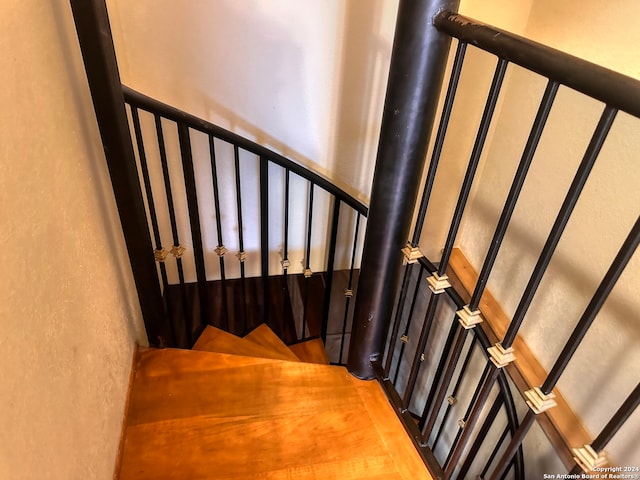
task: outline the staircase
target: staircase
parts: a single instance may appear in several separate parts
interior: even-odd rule
[[[431,477],[378,383],[359,380],[347,373],[344,367],[329,365],[320,340],[311,340],[287,347],[264,323],[242,338],[210,326],[206,327],[192,350],[170,349],[142,349],[138,352],[124,429],[118,478],[124,479],[342,479],[427,479]]]

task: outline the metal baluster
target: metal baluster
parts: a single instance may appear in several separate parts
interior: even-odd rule
[[[168,164],[161,117],[156,113],[154,117],[160,157],[168,206],[168,210],[173,240],[173,246],[171,251],[176,253],[180,251],[180,242],[176,219],[175,209],[168,166]],[[184,317],[186,338],[186,341],[189,347],[194,343],[191,331],[187,326],[189,321],[188,300],[181,256],[176,255],[176,266],[177,268],[182,307],[182,313]],[[169,321],[173,324],[173,318]],[[172,325],[174,331],[176,327]]]
[[[187,203],[188,207],[196,272],[198,287],[200,310],[200,327],[207,325],[210,319],[208,309],[206,275],[201,231],[196,186],[195,175],[193,163],[189,129],[187,125],[180,123],[178,125],[178,133],[183,169]]]
[[[480,478],[484,478],[494,460],[497,455],[499,449],[502,445],[506,438],[509,431],[508,425],[504,430],[495,446],[484,467],[480,475]]]
[[[535,415],[555,406],[553,390],[568,364],[596,317],[634,253],[640,241],[640,216],[630,232],[579,321],[547,377],[542,386],[525,392],[527,396],[529,406],[531,407],[513,439],[504,453],[491,479],[495,479],[503,473],[516,450],[520,445],[529,429],[535,419]]]
[[[482,445],[487,438],[487,436],[493,424],[500,409],[503,405],[503,399],[501,395],[498,395],[491,406],[486,418],[478,432],[474,441],[471,446],[461,467],[457,474],[457,478],[465,478]],[[488,460],[484,472],[481,476],[482,477],[492,462],[499,448],[509,431],[508,425],[507,427],[497,443],[493,453]]]
[[[135,106],[130,106],[136,141],[147,201],[152,227],[155,245],[154,256],[159,265],[161,276],[163,293],[168,285],[168,281],[165,262],[168,252],[163,248],[157,218],[155,205],[146,156],[143,137],[140,124],[138,110]],[[177,339],[174,322],[170,319],[169,324],[173,343],[177,346]],[[169,300],[164,294],[165,301]]]
[[[485,258],[482,269],[472,295],[470,303],[457,313],[461,324],[465,329],[472,328],[478,323],[480,314],[478,307],[483,293],[516,204],[545,125],[552,107],[559,85],[555,82],[550,81],[547,85],[517,170],[508,195],[488,252]],[[441,386],[424,435],[430,435],[431,429],[435,423],[439,406],[443,400],[446,393],[448,381]],[[449,361],[448,370],[452,372],[462,347],[462,343],[457,343]],[[430,405],[427,401],[423,415],[425,415]]]
[[[408,336],[413,318],[413,314],[420,289],[421,280],[424,271],[424,267],[421,263],[417,277],[412,300],[404,331],[401,337],[401,344],[395,371],[393,382],[395,386],[397,383],[405,348],[409,340]]]
[[[428,306],[424,324],[418,344],[418,348],[411,369],[403,401],[404,408],[408,407],[414,390],[416,381],[422,362],[422,356],[427,344],[431,327],[441,293],[450,286],[447,280],[446,271],[450,257],[472,185],[482,151],[489,129],[508,63],[505,59],[499,59],[497,65],[470,159],[450,227],[440,263],[438,268],[428,280],[433,293]]]
[[[470,328],[478,322],[480,313],[478,309],[480,302],[506,232],[532,161],[559,87],[557,82],[549,81],[545,90],[525,147],[499,220],[484,261],[469,304],[458,313],[462,325],[466,328]]]
[[[459,442],[452,456],[452,460],[445,471],[445,476],[448,480],[469,438],[490,390],[501,368],[511,362],[514,358],[512,344],[544,273],[548,265],[581,192],[614,120],[617,110],[606,106],[564,201],[527,286],[502,342],[489,349],[491,357],[491,373],[483,385],[477,402],[471,412]]]
[[[482,387],[488,380],[489,376],[491,372],[490,365],[486,365],[484,369],[479,382],[475,389],[466,411],[464,416],[462,419],[468,418],[481,392]],[[445,468],[450,464],[456,448],[460,441],[462,435],[465,430],[461,425],[458,431],[454,440],[451,448],[443,466]]]
[[[290,187],[290,173],[289,169],[285,169],[285,187],[284,210],[283,235],[283,247],[281,264],[283,271],[283,311],[287,317],[290,315],[288,306],[288,302],[290,302],[290,296],[288,282],[288,270],[290,266],[290,262],[288,259],[288,244],[289,222],[289,209]],[[293,322],[292,317],[291,320]]]
[[[433,407],[423,432],[425,439],[428,439],[435,423],[441,406],[444,400],[456,366],[463,348],[466,336],[466,331],[458,327],[454,347],[449,360],[437,393]],[[426,413],[429,405],[429,401],[428,400],[425,406],[424,411]],[[434,379],[434,385],[438,384],[439,379]],[[446,350],[443,353],[443,357],[447,357]],[[423,425],[419,425],[421,428]]]
[[[306,338],[307,312],[309,288],[309,279],[312,274],[310,267],[310,258],[312,234],[313,209],[314,191],[314,184],[310,182],[307,228],[307,240],[306,245],[304,279],[305,277],[305,292],[303,306],[303,319],[301,337],[302,339]]]
[[[462,348],[461,344],[459,351],[452,350],[453,345],[459,329],[458,323],[454,321],[457,317],[454,316],[454,320],[451,324],[447,338],[444,345],[443,352],[435,372],[431,387],[427,396],[425,404],[418,425],[421,431],[423,430],[427,421],[427,416],[436,395],[436,391],[438,390],[446,368],[451,370],[451,376],[459,358]],[[449,380],[445,382],[448,385]],[[451,355],[455,356],[454,360]],[[429,435],[425,434],[428,439]]]
[[[638,383],[634,389],[593,442],[591,445],[573,449],[576,460],[585,458],[585,452],[587,455],[587,459],[590,463],[599,461],[599,454],[606,446],[635,410],[640,404],[640,383]],[[579,462],[571,471],[572,474],[578,474],[583,471],[583,467]],[[589,458],[589,453],[597,456]],[[587,468],[591,465],[583,465]]]
[[[417,248],[422,231],[439,161],[441,154],[448,125],[463,64],[466,50],[466,43],[459,42],[458,44],[439,125],[427,174],[412,240],[410,246],[412,248]],[[401,292],[391,337],[390,337],[388,354],[385,367],[385,374],[389,376],[395,346],[405,304],[408,285],[413,263],[409,263],[405,271],[402,283]]]
[[[217,170],[217,165],[215,147],[215,140],[213,136],[209,135],[210,156],[212,175],[212,182],[214,197],[214,206],[216,222],[217,238],[217,245],[215,252],[219,258],[221,282],[222,315],[223,319],[222,325],[225,330],[229,330],[229,317],[226,290],[226,277],[224,256],[228,252],[223,242],[222,226],[221,221],[221,213],[219,193],[219,188]]]
[[[269,186],[268,163],[267,159],[261,156],[259,160],[260,192],[260,216],[261,262],[262,288],[262,297],[263,301],[262,308],[262,322],[269,325],[269,301],[270,297],[269,284]]]
[[[467,44],[463,42],[459,42],[457,48],[448,87],[434,144],[433,150],[429,167],[425,181],[425,185],[419,208],[413,235],[412,243],[415,247],[420,239],[434,182],[438,164],[441,154],[447,130],[464,61]]]
[[[350,303],[353,296],[353,278],[356,254],[357,248],[357,244],[361,215],[357,213],[354,236],[351,259],[350,270],[347,288],[345,292],[345,297],[346,297],[344,314],[340,347],[339,360],[338,364],[342,364],[343,352],[348,321]]]
[[[237,217],[238,227],[239,249],[238,253],[236,255],[240,263],[241,286],[243,303],[243,334],[248,333],[248,320],[246,284],[245,277],[245,262],[247,258],[247,254],[244,250],[244,239],[243,224],[242,205],[241,182],[239,151],[238,145],[234,143],[234,159],[235,179],[236,195]]]
[[[435,451],[438,442],[443,431],[453,406],[457,401],[457,394],[464,378],[477,340],[475,335],[470,343],[470,344],[464,360],[457,380],[451,393],[451,400],[447,406],[443,417],[433,442],[432,449]],[[428,441],[428,438],[424,439]]]
[[[333,197],[333,211],[332,215],[330,239],[327,264],[327,277],[325,287],[325,294],[323,310],[323,316],[321,330],[321,337],[324,344],[326,345],[326,341],[328,325],[331,300],[331,293],[333,281],[335,256],[338,230],[339,215],[341,202],[337,198]]]

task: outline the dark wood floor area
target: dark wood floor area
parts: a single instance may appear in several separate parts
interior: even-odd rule
[[[323,271],[306,278],[301,274],[272,276],[265,280],[261,277],[207,281],[200,289],[197,283],[187,283],[183,285],[170,285],[165,288],[165,299],[176,337],[175,347],[190,348],[207,324],[242,337],[261,324],[266,323],[288,346],[306,338],[320,337],[324,313],[327,277]],[[348,287],[349,271],[335,271],[333,277],[327,331],[330,335],[341,334],[343,328],[347,301],[343,291]],[[350,332],[353,304],[351,300],[348,311],[346,329]],[[207,315],[201,315],[200,292],[205,296]],[[354,272],[352,284],[357,283],[357,272]]]

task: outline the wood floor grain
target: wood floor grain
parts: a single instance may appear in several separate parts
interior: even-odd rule
[[[140,352],[130,402],[120,474],[122,480],[167,479],[341,479],[429,479],[426,467],[406,460],[413,447],[377,384],[356,380],[341,367],[197,351],[148,349]]]

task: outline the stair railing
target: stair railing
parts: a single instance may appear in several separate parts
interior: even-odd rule
[[[589,445],[562,445],[567,434],[547,420],[545,412],[556,407],[553,389],[635,251],[640,241],[640,219],[636,221],[562,351],[542,384],[521,392],[528,406],[523,418],[518,420],[511,394],[511,365],[518,354],[513,348],[516,337],[581,193],[619,110],[640,118],[640,82],[574,57],[448,11],[435,15],[434,24],[440,31],[459,40],[412,237],[404,251],[406,264],[386,345],[384,355],[373,355],[371,365],[387,390],[407,428],[437,478],[468,478],[470,471],[480,472],[481,478],[501,479],[513,471],[515,478],[524,478],[523,441],[536,419],[541,422],[570,473],[589,472],[601,465],[603,447],[622,426],[640,402],[640,389],[636,386],[599,436]],[[502,339],[488,341],[493,333],[482,320],[481,302],[485,289],[560,85],[565,85],[603,103],[603,111],[514,315]],[[510,62],[548,78],[529,136],[477,280],[468,301],[464,300],[450,277],[450,261],[505,75]],[[420,240],[468,44],[494,54],[497,58],[493,79],[440,259],[437,263],[425,257],[418,244]],[[460,384],[476,385],[460,418],[456,436],[443,440],[442,429],[451,424],[450,412],[457,401]],[[497,420],[501,405],[506,408],[506,420]],[[365,246],[362,275],[368,277]],[[475,348],[482,360],[469,362]],[[502,429],[503,435],[487,435],[490,429]],[[372,206],[369,226],[374,228],[375,211]],[[484,447],[487,456],[477,454]]]
[[[341,345],[330,357],[336,363],[345,363],[344,342],[350,331],[351,302],[356,286],[361,227],[367,215],[367,207],[324,178],[279,154],[234,133],[141,94],[127,87],[123,87],[125,101],[129,107],[150,222],[160,273],[161,286],[167,301],[179,303],[181,308],[169,305],[173,325],[186,335],[176,331],[176,344],[190,347],[202,328],[218,315],[220,327],[241,334],[248,333],[247,319],[252,315],[247,309],[247,273],[244,269],[250,258],[244,247],[246,240],[244,216],[253,208],[259,210],[260,268],[259,322],[270,324],[288,343],[316,336]],[[302,270],[298,275],[301,285],[301,310],[295,337],[285,335],[287,309],[283,308],[275,316],[270,301],[276,288],[284,289],[283,302],[289,302],[292,269],[290,245],[293,240],[290,225],[293,215],[306,219]],[[230,279],[226,242],[231,242],[229,228],[223,228],[222,221],[226,211],[235,215],[236,244],[244,311],[234,320],[224,286]],[[187,291],[188,283],[183,266],[185,235],[190,233],[197,289],[195,304]],[[176,189],[183,181],[189,218],[189,232],[181,232],[176,220]],[[218,260],[218,268],[208,261],[203,232],[205,219],[215,219],[215,253]],[[158,199],[166,206],[173,245],[170,249],[164,247],[157,207]],[[220,170],[232,174],[235,205],[225,205]],[[203,175],[211,178],[212,205],[204,201],[203,185],[195,179]],[[175,258],[177,281],[173,286],[168,277],[165,265],[172,252]],[[199,133],[208,145],[207,159],[192,152]],[[156,153],[154,169],[163,171],[155,183],[151,180],[149,161],[151,149]],[[317,312],[309,305],[314,289],[324,293]],[[325,229],[321,248],[313,244],[314,228]],[[276,271],[270,261],[278,249],[273,243],[280,244],[280,272]],[[342,291],[333,287],[337,267],[343,272]],[[179,138],[177,151],[168,153],[171,132]],[[247,206],[249,198],[246,193],[257,186],[258,194],[252,206]],[[306,199],[294,198],[292,191],[295,181],[298,192],[306,190]],[[314,255],[319,257],[320,270],[315,274],[311,269]],[[212,292],[211,277],[222,284],[222,291]],[[171,168],[171,153],[180,157],[179,168]],[[323,210],[317,207],[323,201],[328,215],[324,218],[315,218]],[[215,310],[211,305],[212,297],[219,297],[221,302]],[[337,259],[338,246],[342,250],[341,263]],[[247,179],[251,180],[251,187],[242,186]],[[174,286],[176,295],[166,295]],[[149,128],[143,129],[142,115]],[[242,322],[240,326],[231,324],[235,320]]]
[[[238,135],[152,99],[121,85],[107,12],[104,0],[70,1],[94,105],[150,345],[190,347],[206,324],[215,323],[242,335],[258,322],[268,322],[288,343],[316,336],[332,344],[331,361],[341,364],[345,362],[360,260],[361,239],[366,223],[367,207],[328,180],[279,154]],[[203,135],[209,144],[206,161],[209,165],[211,201],[205,201],[202,192],[202,156],[194,154],[194,137]],[[227,298],[224,285],[240,281],[241,299]],[[272,315],[274,294],[282,289],[280,310],[289,318]],[[232,240],[222,225],[234,216],[237,238]],[[229,264],[227,243],[237,246],[237,265]],[[251,326],[250,303],[259,303],[260,310]],[[301,268],[293,264],[293,249],[302,250]],[[231,170],[232,182],[221,179],[219,169]],[[225,204],[225,192],[234,191],[235,205]],[[245,216],[258,214],[258,233]],[[293,223],[305,225],[302,232],[292,231]],[[298,306],[286,304],[297,292]],[[281,258],[277,267],[272,264],[278,249]],[[214,241],[207,237],[214,223]],[[286,326],[297,321],[294,333]],[[279,188],[283,193],[278,199],[273,192]],[[184,228],[182,213],[190,220]],[[221,299],[222,305],[212,302],[213,297]],[[301,312],[297,319],[291,311],[296,309]],[[255,267],[256,249],[259,260]]]

